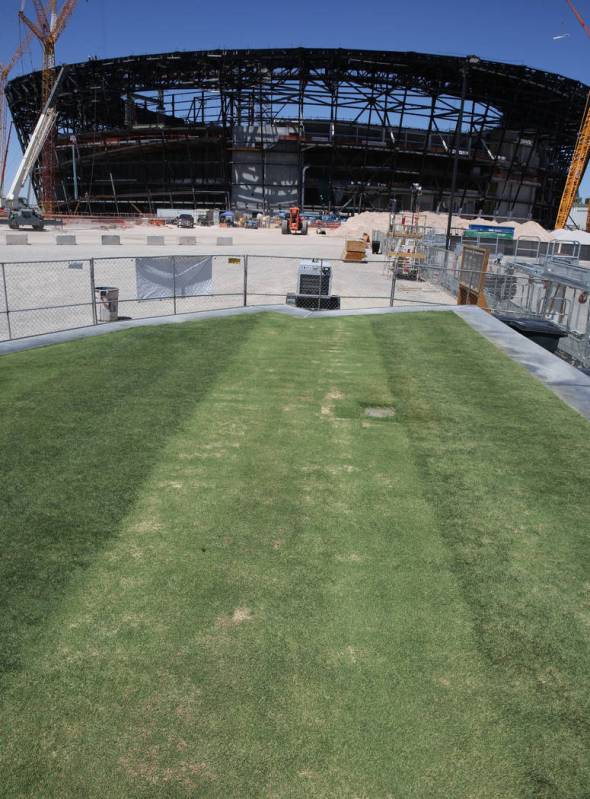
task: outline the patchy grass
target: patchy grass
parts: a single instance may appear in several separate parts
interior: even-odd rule
[[[586,508],[590,474],[587,452],[588,424],[450,313],[300,321],[266,315],[139,330],[3,358],[0,362],[2,468],[0,614],[0,794],[10,797],[295,797],[584,799],[590,792],[590,594]],[[394,415],[367,415],[369,409],[394,409]]]

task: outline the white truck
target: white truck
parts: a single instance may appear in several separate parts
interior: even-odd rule
[[[64,67],[59,73],[47,102],[40,116],[8,192],[4,197],[0,197],[0,206],[8,211],[8,224],[11,229],[18,229],[24,226],[30,226],[35,230],[44,230],[44,219],[40,211],[29,206],[27,200],[20,195],[31,173],[55,122],[57,114],[56,103],[59,89],[64,73]]]

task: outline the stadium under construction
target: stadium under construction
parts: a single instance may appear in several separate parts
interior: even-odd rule
[[[420,183],[422,209],[448,211],[455,169],[455,209],[467,214],[532,219],[551,227],[556,215],[588,95],[587,85],[537,69],[479,59],[406,52],[300,48],[259,50],[215,50],[133,56],[69,65],[58,100],[54,207],[61,213],[121,214],[154,212],[159,208],[225,208],[268,213],[297,204],[307,209],[345,212],[410,208],[412,184]],[[26,144],[35,126],[42,103],[42,73],[35,72],[10,81],[6,93],[21,145]],[[43,181],[39,165],[32,181],[39,195]]]

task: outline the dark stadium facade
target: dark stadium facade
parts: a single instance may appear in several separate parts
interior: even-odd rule
[[[422,185],[421,207],[427,210],[448,210],[455,155],[457,162],[456,209],[466,213],[534,219],[548,226],[554,221],[586,101],[588,86],[565,77],[522,66],[484,60],[406,52],[300,48],[263,50],[216,50],[132,56],[71,65],[62,85],[58,106],[55,197],[56,208],[63,213],[153,213],[159,208],[229,208],[268,213],[297,204],[307,209],[339,211],[389,210],[394,199],[399,210],[410,207],[412,183]],[[21,145],[25,145],[35,125],[41,105],[41,75],[37,71],[9,82],[7,96]],[[39,171],[33,181],[39,188]]]

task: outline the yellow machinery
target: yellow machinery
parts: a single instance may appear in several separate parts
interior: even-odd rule
[[[589,95],[583,120],[582,126],[579,132],[576,145],[569,170],[564,191],[561,200],[555,224],[556,229],[564,228],[572,208],[587,164],[590,151],[590,95]],[[586,228],[588,229],[588,219]]]
[[[564,228],[567,223],[573,205],[585,170],[587,165],[590,152],[590,94],[589,94],[581,127],[579,131],[577,140],[555,224],[556,229]],[[587,35],[590,37],[590,29],[571,0],[566,0],[570,8]],[[590,206],[589,204],[586,225],[586,230],[590,231]]]

